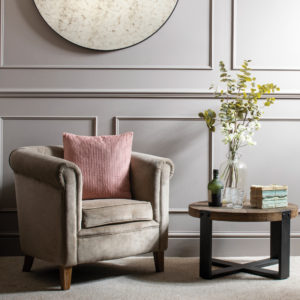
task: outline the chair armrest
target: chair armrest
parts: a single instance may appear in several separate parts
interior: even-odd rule
[[[77,264],[77,232],[81,229],[82,193],[82,176],[79,167],[73,163],[58,157],[42,154],[35,151],[33,147],[24,147],[16,150],[11,153],[9,161],[11,167],[14,171],[15,175],[15,184],[19,226],[21,246],[22,251],[26,254],[50,261],[58,264],[71,266]]]
[[[79,179],[81,176],[81,172],[78,166],[71,162],[58,157],[42,154],[34,151],[29,148],[31,147],[24,147],[12,151],[9,158],[9,162],[11,167],[15,173],[21,174],[25,176],[30,177],[43,182],[51,185],[57,188],[61,188],[65,187],[66,181],[65,183],[64,172],[67,167],[73,169]]]
[[[169,182],[174,172],[174,163],[169,159],[141,153],[133,152],[131,159],[131,190],[134,199],[147,201],[151,202],[153,210],[153,217],[160,225],[160,243],[159,247],[163,252],[167,247],[167,242],[169,218]]]

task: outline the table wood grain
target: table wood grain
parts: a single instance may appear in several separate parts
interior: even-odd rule
[[[225,221],[242,222],[267,222],[282,221],[282,212],[287,211],[291,211],[291,218],[294,218],[298,216],[298,206],[290,202],[287,207],[279,208],[262,209],[256,208],[251,208],[250,205],[246,205],[242,208],[237,209],[225,207],[212,207],[208,206],[208,202],[196,202],[189,205],[189,215],[193,217],[200,218],[201,216],[201,212],[210,212],[210,216],[211,220]]]

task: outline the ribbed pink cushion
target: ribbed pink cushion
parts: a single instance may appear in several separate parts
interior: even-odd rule
[[[80,136],[68,133],[63,133],[64,158],[75,163],[81,169],[83,180],[83,199],[106,198],[126,198],[130,200],[131,196],[129,174],[132,147],[133,131],[119,135],[105,136]]]

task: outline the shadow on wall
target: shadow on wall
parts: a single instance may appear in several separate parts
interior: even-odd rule
[[[73,44],[62,37],[57,33],[53,30],[51,28],[44,20],[40,14],[36,6],[35,5],[33,0],[23,0],[21,1],[16,1],[16,5],[24,19],[33,31],[41,38],[45,40],[52,45],[56,47],[72,53],[88,55],[99,55],[108,54],[108,51],[104,51],[94,50],[86,48]]]
[[[3,182],[3,184],[4,185],[0,186],[0,209],[3,208],[10,208],[8,209],[15,208],[16,206],[16,201],[15,190],[14,181],[10,181],[12,182]]]

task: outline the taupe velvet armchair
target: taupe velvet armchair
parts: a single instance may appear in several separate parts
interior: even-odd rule
[[[63,148],[59,146],[33,146],[20,148],[12,152],[10,156],[10,165],[14,172],[21,249],[25,255],[23,271],[30,271],[35,257],[58,265],[60,269],[61,288],[65,290],[70,288],[72,271],[72,267],[79,264],[125,257],[146,253],[153,252],[156,271],[160,272],[164,270],[164,252],[167,248],[168,243],[169,203],[169,182],[174,170],[174,166],[171,160],[154,156],[133,152],[131,160],[131,187],[133,199],[110,199],[82,200],[82,177],[80,169],[73,163],[63,159]]]

